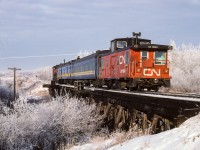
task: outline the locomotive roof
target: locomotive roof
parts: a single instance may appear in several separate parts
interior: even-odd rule
[[[111,42],[116,41],[123,41],[123,40],[128,42],[128,46],[124,48],[118,50],[122,50],[131,49],[129,48],[133,49],[138,50],[136,49],[141,50],[139,49],[143,50],[145,49],[146,50],[150,50],[148,49],[154,50],[152,49],[161,50],[172,50],[172,46],[166,45],[155,44],[151,44],[151,40],[147,39],[139,38],[128,37],[124,38],[117,38],[112,40]]]
[[[152,44],[151,45],[151,40],[147,39],[137,38],[132,38],[128,37],[126,38],[117,38],[112,40],[111,42],[120,41],[127,41],[128,45],[127,47],[121,48],[118,49],[114,51],[110,51],[107,53],[101,54],[101,56],[109,55],[109,54],[122,51],[130,49],[132,49],[136,51],[145,50],[159,51],[168,50],[172,50],[173,47],[169,45]]]
[[[137,39],[139,41],[145,41],[151,43],[151,40],[147,39],[139,38],[127,37],[125,38],[116,38],[111,41],[111,42],[116,41],[123,41],[121,40],[131,41],[131,42],[136,40]]]

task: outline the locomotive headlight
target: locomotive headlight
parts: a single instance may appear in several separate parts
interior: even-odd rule
[[[158,79],[154,79],[154,83],[158,84],[157,83],[160,81]]]

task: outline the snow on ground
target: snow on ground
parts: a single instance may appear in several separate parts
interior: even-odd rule
[[[49,78],[49,74],[47,69],[43,69],[45,70],[43,72],[42,69],[37,70],[39,71],[36,70],[28,72],[17,72],[17,89],[19,93],[19,96],[23,96],[27,97],[27,100],[31,101],[35,100],[39,101],[44,100],[48,100],[49,98],[48,90],[47,88],[43,88],[43,84],[48,83],[50,83]],[[13,72],[8,72],[4,73],[1,73],[0,76],[0,86],[5,88],[6,89],[13,90]],[[45,80],[46,79],[48,80]]]
[[[103,150],[109,147],[115,143],[115,139],[107,139],[109,140],[101,141],[97,141],[93,143],[89,143],[82,146],[75,146],[70,149],[71,150]]]
[[[158,150],[170,150],[168,149],[175,150],[199,150],[200,148],[200,115],[198,115],[194,117],[189,119],[185,122],[178,128],[173,129],[159,134],[140,137],[130,140],[124,143],[111,148],[109,150]]]
[[[70,149],[73,150],[124,150],[174,150],[199,150],[200,148],[200,115],[196,116],[191,118],[184,122],[180,127],[170,130],[158,134],[152,135],[148,135],[135,138],[132,139],[123,143],[121,143],[112,147],[109,146],[111,146],[116,142],[116,138],[114,137],[110,139],[104,141],[100,140],[92,143],[93,142],[80,146],[76,146]]]

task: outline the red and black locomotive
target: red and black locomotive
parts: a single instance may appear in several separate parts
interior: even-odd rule
[[[149,91],[151,90],[158,91],[159,87],[163,86],[168,87],[170,86],[170,81],[171,77],[169,73],[169,69],[168,50],[172,50],[172,46],[167,45],[151,44],[151,40],[138,38],[142,33],[133,33],[133,37],[127,38],[118,38],[111,41],[111,45],[109,50],[99,50],[95,53],[90,55],[83,58],[78,58],[74,60],[69,61],[65,63],[57,65],[53,67],[53,81],[62,84],[74,84],[75,81],[83,81],[86,86],[92,86],[98,87],[107,86],[107,88],[121,89],[140,90],[146,89]]]

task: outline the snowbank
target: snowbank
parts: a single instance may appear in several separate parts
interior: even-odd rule
[[[157,134],[153,135],[140,136],[114,146],[111,146],[118,142],[119,143],[118,137],[114,136],[109,139],[105,140],[101,140],[101,139],[97,141],[88,143],[81,146],[75,146],[70,149],[71,150],[170,150],[199,150],[200,148],[200,115],[198,115],[194,117],[189,119],[182,124],[179,128],[177,128]],[[123,138],[123,135],[119,135],[122,136]]]
[[[200,115],[198,115],[194,117],[189,119],[185,122],[178,128],[173,129],[159,134],[153,135],[144,136],[136,138],[133,139],[108,149],[109,150],[170,150],[199,150],[200,148]]]

